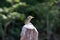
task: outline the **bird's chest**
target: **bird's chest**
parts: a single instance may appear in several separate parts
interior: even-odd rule
[[[27,29],[25,33],[26,33],[25,37],[26,35],[26,40],[33,40],[34,33],[34,29]]]

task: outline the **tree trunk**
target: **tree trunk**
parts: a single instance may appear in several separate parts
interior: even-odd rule
[[[3,31],[4,31],[3,35],[2,40],[6,40],[6,35],[7,37],[6,33],[8,25],[12,22],[10,21],[11,22],[7,22]]]

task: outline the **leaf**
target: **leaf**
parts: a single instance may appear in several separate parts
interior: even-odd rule
[[[23,14],[21,14],[20,20],[24,21],[23,20],[25,19],[25,15]]]
[[[10,11],[9,10],[7,7],[2,8],[4,9],[4,13],[5,11],[6,13]]]
[[[0,12],[3,12],[3,10],[4,9],[0,8]]]
[[[4,15],[2,15],[3,19],[7,19],[8,18]]]
[[[5,0],[8,2],[12,3],[14,1],[12,0]]]
[[[20,2],[20,0],[14,0],[14,2]]]
[[[20,18],[20,14],[18,12],[15,12],[11,13],[7,16],[12,19],[19,18]]]

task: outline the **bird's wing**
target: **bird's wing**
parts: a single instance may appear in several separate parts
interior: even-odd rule
[[[27,28],[23,27],[21,32],[21,36],[25,36],[25,33],[26,29]]]

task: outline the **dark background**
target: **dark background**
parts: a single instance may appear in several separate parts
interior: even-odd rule
[[[39,33],[39,40],[60,40],[60,0],[0,0],[0,40],[19,40],[20,38],[20,33],[22,28],[24,24],[24,19],[25,21],[26,17],[30,15],[35,17],[36,18],[32,19],[31,23],[32,21],[32,23],[37,29]]]

